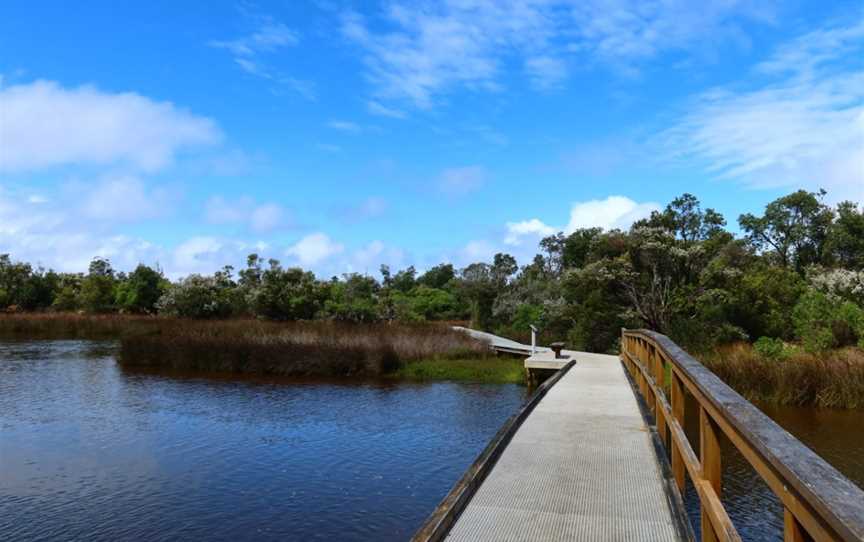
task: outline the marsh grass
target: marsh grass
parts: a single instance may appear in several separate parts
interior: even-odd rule
[[[521,359],[502,357],[488,357],[477,359],[425,359],[407,362],[391,375],[395,377],[416,380],[444,380],[465,381],[489,383],[504,383],[525,384],[524,366]]]
[[[359,325],[318,322],[275,323],[250,320],[231,320],[227,321],[174,321],[175,325],[162,327],[155,333],[129,335],[122,338],[119,357],[121,364],[129,366],[169,368],[176,370],[208,371],[291,376],[377,376],[394,373],[408,362],[435,357],[445,359],[483,358],[488,355],[488,348],[460,332],[438,325],[395,325],[381,324]]]
[[[749,344],[741,343],[719,348],[716,352],[700,356],[702,362],[731,387],[750,400],[789,405],[855,409],[864,407],[864,350],[857,348],[848,348],[813,354],[796,349],[782,358],[762,356]]]
[[[89,315],[73,313],[14,313],[12,314],[0,314],[0,337],[5,338],[42,339],[100,339],[119,338],[130,335],[154,332],[161,328],[175,325],[176,319],[129,315]]]

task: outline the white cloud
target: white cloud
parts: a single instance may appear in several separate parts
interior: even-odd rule
[[[542,222],[536,218],[519,222],[508,222],[506,225],[507,231],[507,235],[504,242],[509,245],[521,245],[524,236],[529,236],[540,238],[555,234],[559,230]]]
[[[485,168],[481,166],[466,166],[446,169],[439,175],[438,184],[440,190],[444,193],[451,196],[461,196],[477,190],[483,186],[488,178],[488,174]]]
[[[650,216],[651,212],[660,210],[660,206],[656,203],[651,202],[645,203],[638,203],[629,198],[622,196],[610,196],[603,200],[592,200],[574,203],[571,208],[569,221],[564,230],[568,234],[580,228],[600,227],[607,230],[617,228],[626,229],[635,221]]]
[[[537,218],[515,222],[507,222],[504,244],[514,247],[524,246],[527,239],[536,244],[540,239],[561,231],[569,235],[577,229],[599,227],[608,230],[617,228],[622,229],[627,229],[636,221],[650,216],[651,212],[660,210],[660,206],[653,202],[638,203],[631,199],[624,196],[613,195],[601,200],[591,200],[580,202],[576,202],[571,205],[569,220],[565,226],[558,226],[550,225]]]
[[[328,123],[328,127],[340,131],[350,133],[358,133],[362,131],[362,128],[358,124],[348,121],[337,120],[333,120]]]
[[[261,234],[270,232],[286,225],[286,214],[283,208],[275,203],[258,204],[251,197],[245,196],[228,201],[223,196],[215,195],[206,200],[204,216],[210,224],[237,224],[247,226],[252,232]]]
[[[346,38],[362,47],[368,78],[374,85],[375,104],[384,101],[403,102],[425,110],[432,107],[439,96],[459,88],[474,90],[496,90],[500,88],[505,65],[515,60],[524,64],[534,84],[542,88],[554,87],[562,82],[570,64],[596,60],[599,65],[618,65],[618,69],[631,72],[636,61],[652,58],[661,52],[672,49],[688,52],[691,46],[746,41],[739,26],[740,19],[771,23],[774,9],[761,3],[731,0],[708,0],[704,2],[645,2],[634,0],[518,0],[508,2],[456,0],[418,5],[401,2],[388,3],[374,25],[354,12],[343,15],[342,32]]]
[[[335,242],[328,236],[324,233],[318,232],[306,236],[301,239],[295,244],[286,250],[286,254],[297,259],[301,265],[308,266],[316,265],[329,258],[344,251],[344,245]]]
[[[757,68],[762,85],[741,90],[717,88],[698,96],[693,102],[688,113],[666,135],[665,143],[672,153],[680,159],[694,159],[722,178],[734,179],[756,187],[779,186],[787,187],[826,188],[832,201],[845,198],[864,200],[864,67],[860,60],[864,55],[864,17],[860,17],[853,24],[811,32],[785,45]]]
[[[0,247],[14,259],[45,266],[60,271],[85,271],[92,257],[98,256],[109,258],[119,268],[130,269],[140,262],[155,264],[163,254],[159,247],[145,240],[125,235],[113,234],[102,225],[87,220],[77,208],[66,205],[64,201],[56,201],[38,198],[34,201],[31,196],[21,196],[0,188]]]
[[[222,136],[215,123],[207,118],[194,115],[167,102],[158,102],[134,93],[106,93],[90,85],[67,90],[54,82],[40,80],[32,83],[0,88],[0,110],[4,119],[0,123],[0,170],[23,171],[73,164],[127,164],[147,170],[156,170],[170,163],[176,153],[186,148],[216,144]]]
[[[142,220],[162,216],[170,211],[174,199],[169,191],[161,187],[153,188],[148,188],[140,178],[133,176],[107,176],[91,186],[86,186],[75,183],[78,192],[83,201],[82,210],[84,216],[91,219],[118,222],[125,222]]]

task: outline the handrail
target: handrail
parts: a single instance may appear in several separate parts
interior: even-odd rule
[[[725,438],[736,448],[778,497],[784,508],[784,541],[819,540],[864,541],[864,492],[825,461],[723,382],[715,375],[664,335],[652,331],[622,329],[621,358],[655,416],[658,434],[665,448],[671,452],[673,477],[683,492],[686,474],[691,478],[701,503],[702,541],[741,540],[721,501],[722,480],[720,439]],[[698,402],[700,453],[698,459],[683,430],[685,405],[688,395]]]

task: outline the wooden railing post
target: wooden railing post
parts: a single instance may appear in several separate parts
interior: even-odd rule
[[[655,347],[653,350],[654,354],[654,366],[655,384],[659,394],[655,398],[655,418],[658,435],[664,447],[668,447],[667,436],[667,424],[662,406],[662,399],[660,395],[664,393],[665,369],[663,358],[659,350]]]
[[[700,461],[703,479],[710,483],[718,498],[721,496],[722,479],[721,454],[719,438],[720,431],[704,407],[700,406],[700,422],[699,426],[700,442]],[[716,530],[712,524],[704,505],[701,515],[702,542],[712,542],[720,540]]]
[[[673,416],[680,426],[684,428],[685,397],[684,392],[684,385],[677,373],[673,370],[671,385],[671,406]],[[681,451],[678,444],[673,441],[672,448],[672,468],[673,474],[680,491],[683,493],[685,486],[685,466]]]
[[[784,507],[784,542],[807,542],[813,540],[805,530],[799,521],[795,517],[793,513],[789,509]]]

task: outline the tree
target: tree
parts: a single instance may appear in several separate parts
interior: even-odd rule
[[[483,329],[488,329],[491,323],[492,310],[497,293],[496,283],[493,277],[492,268],[489,264],[477,262],[469,265],[461,270],[457,288],[459,293],[467,302],[469,306],[471,322],[472,327]]]
[[[282,269],[279,261],[272,259],[269,262],[269,268],[261,274],[258,287],[254,289],[251,302],[253,311],[257,316],[274,320],[306,320],[313,319],[323,307],[325,295],[325,288],[319,284],[313,273],[297,268]]]
[[[434,266],[421,275],[416,281],[420,284],[432,288],[439,289],[443,289],[449,285],[456,275],[454,268],[452,264],[447,263]]]
[[[864,270],[864,210],[859,210],[857,205],[849,200],[838,204],[836,220],[830,230],[828,242],[828,248],[832,255],[842,267],[855,270]]]
[[[114,309],[115,290],[116,280],[114,271],[108,259],[96,257],[90,262],[88,274],[82,282],[80,292],[80,304],[86,311],[96,313],[108,312]]]
[[[372,277],[353,273],[343,275],[342,280],[333,280],[330,284],[330,294],[324,306],[324,314],[329,318],[340,321],[360,322],[373,322],[379,320],[378,305],[378,295],[381,289],[380,284]]]
[[[230,279],[230,274],[227,278],[225,269],[211,277],[193,274],[168,287],[155,306],[160,314],[190,318],[222,318],[231,316],[234,309],[231,292],[233,288]]]
[[[157,302],[164,292],[167,282],[161,272],[140,263],[133,272],[117,286],[116,304],[121,308],[130,312],[147,314],[155,312]]]
[[[406,293],[415,287],[416,283],[416,271],[413,265],[407,268],[399,271],[392,278],[392,280],[389,285],[394,289],[401,292]]]
[[[757,250],[770,252],[781,266],[793,268],[800,273],[809,265],[823,262],[826,256],[826,243],[833,218],[833,212],[820,201],[826,193],[823,189],[815,193],[800,190],[789,195],[777,199],[768,204],[763,215],[744,214],[739,217],[739,223],[747,238]]]

